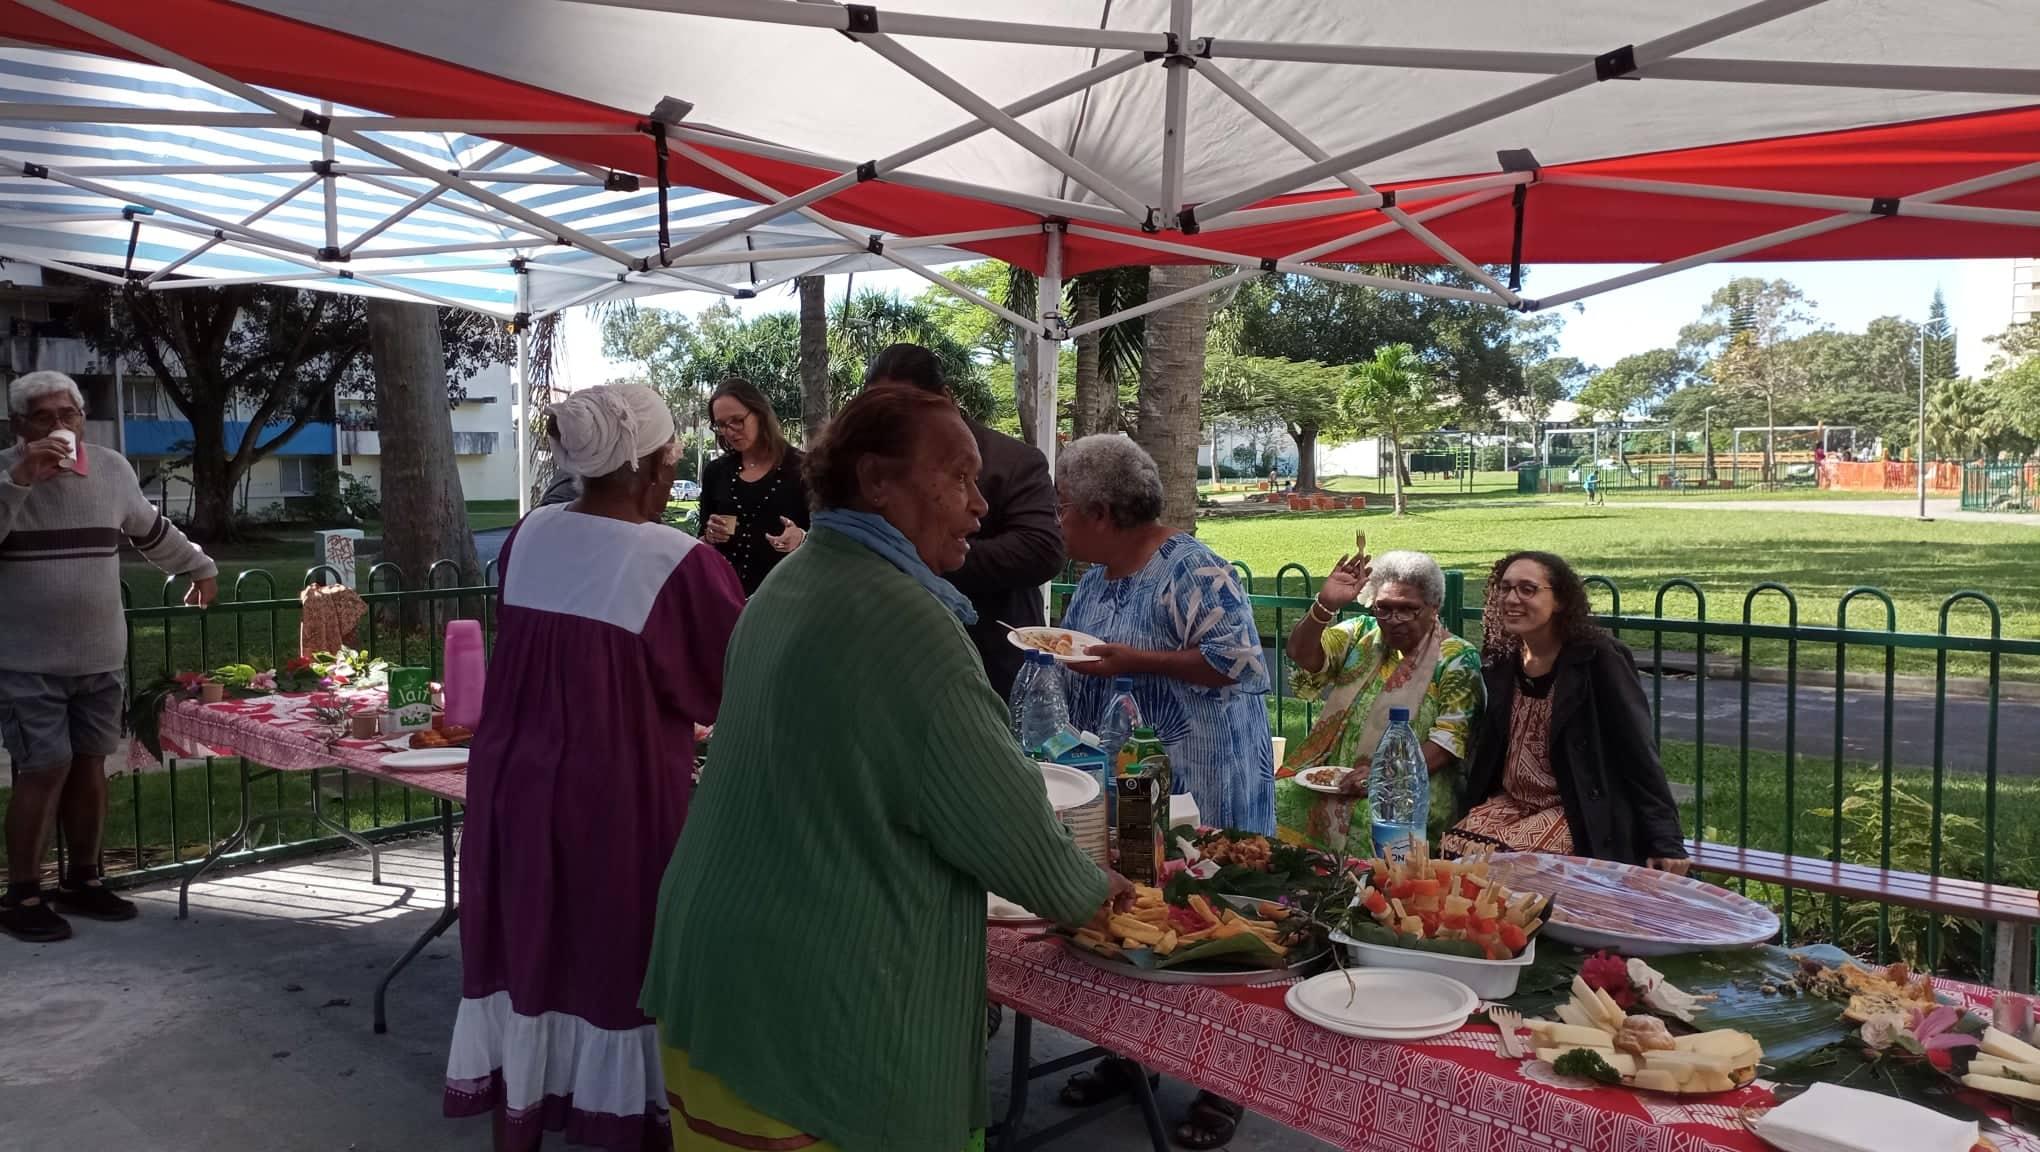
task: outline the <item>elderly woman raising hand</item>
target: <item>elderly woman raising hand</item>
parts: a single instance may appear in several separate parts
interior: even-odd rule
[[[1415,551],[1393,551],[1369,562],[1362,538],[1353,556],[1342,558],[1320,588],[1316,601],[1287,640],[1297,696],[1322,701],[1322,710],[1301,747],[1290,755],[1276,782],[1277,830],[1282,839],[1342,854],[1370,855],[1371,817],[1363,798],[1372,755],[1388,725],[1391,708],[1408,709],[1433,778],[1431,818],[1439,831],[1450,818],[1461,761],[1468,755],[1485,697],[1478,648],[1452,634],[1440,618],[1445,576],[1433,558]],[[1338,795],[1305,788],[1296,774],[1325,765],[1355,769],[1342,775]],[[1367,599],[1370,614],[1337,622],[1339,611]]]

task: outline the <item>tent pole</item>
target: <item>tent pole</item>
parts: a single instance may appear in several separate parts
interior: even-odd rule
[[[1057,454],[1059,359],[1063,321],[1061,314],[1063,249],[1063,225],[1052,223],[1043,226],[1045,237],[1044,270],[1038,278],[1037,302],[1038,324],[1031,325],[1035,347],[1031,366],[1036,376],[1036,445],[1047,459],[1052,475]]]
[[[1848,213],[1871,212],[1874,199],[1659,181],[1556,173],[1544,177],[1548,184],[1687,198],[1811,208]],[[1937,204],[1910,197],[1897,200],[1895,215],[2036,227],[2040,227],[2040,211]]]
[[[1213,263],[1261,270],[1293,273],[1391,291],[1399,291],[1488,304],[1501,304],[1500,299],[1488,292],[1345,271],[1287,259],[1274,261],[1274,268],[1267,267],[1260,258],[1164,240],[1149,236],[1104,231],[1073,223],[1067,229],[1072,234],[1159,251],[1188,256]]]
[[[1263,208],[1242,209],[1224,215],[1222,226],[1199,220],[1200,233],[1211,234],[1234,228],[1377,210],[1385,196],[1378,192],[1372,195],[1336,195]],[[1532,182],[1534,177],[1528,172],[1509,172],[1394,190],[1398,204],[1441,199],[1497,188],[1506,189]]]
[[[118,203],[140,205],[165,214],[195,221],[209,228],[244,236],[266,245],[308,256],[317,254],[312,247],[267,234],[132,190],[122,189],[80,178],[58,169],[44,167],[40,173],[43,178],[111,199]],[[0,155],[0,167],[11,168],[10,175],[28,176],[30,169],[24,162],[11,156]]]
[[[343,255],[351,256],[360,246],[444,195],[449,189],[443,185],[437,185],[420,194],[374,225],[360,233],[341,249]],[[511,145],[500,144],[488,152],[473,166],[477,169],[484,169],[511,150]],[[332,150],[331,139],[327,137],[323,146],[328,153]]]
[[[1206,282],[1159,297],[1069,329],[1068,336],[1072,339],[1179,304],[1188,300],[1219,292],[1234,286],[1243,280],[1260,274],[1255,271],[1241,269]]]
[[[1192,0],[1170,0],[1170,33],[1177,52],[1162,59],[1165,76],[1160,209],[1164,220],[1174,220],[1182,210],[1188,72],[1197,66],[1194,58],[1186,54],[1191,42]]]
[[[320,134],[321,174],[324,223],[324,247],[320,254],[323,260],[328,252],[337,252],[339,247],[337,178],[332,169],[335,153],[333,138],[330,134]],[[322,101],[319,107],[320,115],[329,119],[333,116],[333,104],[329,101]]]
[[[1329,154],[1292,124],[1214,65],[1198,65],[1198,72],[1228,96],[1311,160],[1324,160]],[[1379,209],[1396,225],[1513,307],[1520,297],[1392,202]],[[1381,197],[1380,193],[1355,172],[1349,170],[1334,174],[1336,179],[1357,194]]]
[[[1091,26],[1068,26],[1009,22],[917,14],[888,8],[873,14],[888,33],[936,38],[1069,47],[1127,50],[1158,53],[1167,51],[1166,38],[1160,33],[1106,30]],[[850,13],[839,4],[796,3],[789,0],[580,0],[580,2],[612,7],[802,26],[851,32]]]
[[[676,246],[668,254],[677,257],[709,246],[791,211],[816,203],[863,181],[865,166],[858,165],[823,183],[796,194],[785,197]],[[1005,106],[1001,111],[1016,118],[1058,101],[1139,66],[1146,62],[1141,54],[1132,51]],[[869,163],[872,178],[890,177],[894,170],[984,132],[991,126],[982,120],[974,118],[951,129]]]
[[[1570,69],[1317,162],[1208,201],[1199,206],[1200,224],[1211,225],[1230,211],[1299,189],[1340,172],[1358,168],[1441,138],[1551,100],[1601,81],[1602,63],[1591,58]],[[1821,4],[1825,0],[1758,0],[1756,2],[1632,47],[1628,54],[1636,68],[1644,68],[1676,55]]]
[[[513,320],[515,347],[515,371],[513,385],[516,407],[518,510],[520,520],[531,508],[530,460],[533,412],[530,385],[530,300],[529,273],[521,263],[514,265],[516,277],[516,314]]]
[[[941,70],[887,36],[882,34],[854,35],[857,40],[960,107],[985,121],[987,125],[1111,204],[1131,219],[1146,228],[1154,215],[1151,209],[1110,179],[1061,150]]]

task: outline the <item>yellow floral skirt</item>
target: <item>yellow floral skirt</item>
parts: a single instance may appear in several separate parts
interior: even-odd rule
[[[841,1152],[837,1146],[772,1119],[747,1105],[714,1076],[693,1067],[686,1052],[665,1047],[663,1061],[675,1152]],[[979,1130],[966,1145],[963,1152],[984,1152],[984,1134]]]

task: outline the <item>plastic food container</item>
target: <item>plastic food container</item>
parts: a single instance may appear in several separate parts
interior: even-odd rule
[[[1344,947],[1352,962],[1361,966],[1408,969],[1433,973],[1460,981],[1472,989],[1476,995],[1487,1001],[1507,999],[1516,992],[1522,972],[1535,961],[1537,939],[1530,940],[1520,957],[1504,961],[1478,959],[1416,949],[1363,943],[1338,930],[1329,937],[1334,944]]]

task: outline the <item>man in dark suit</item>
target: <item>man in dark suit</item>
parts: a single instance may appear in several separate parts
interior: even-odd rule
[[[966,417],[982,458],[977,484],[989,508],[962,567],[945,577],[970,599],[980,619],[968,629],[991,683],[1003,698],[1009,696],[1024,654],[1008,641],[1006,624],[1023,627],[1045,624],[1045,609],[1040,588],[1061,573],[1065,558],[1055,492],[1046,459],[1040,451]],[[948,395],[936,357],[925,346],[898,342],[882,350],[869,364],[863,386],[901,384]]]

